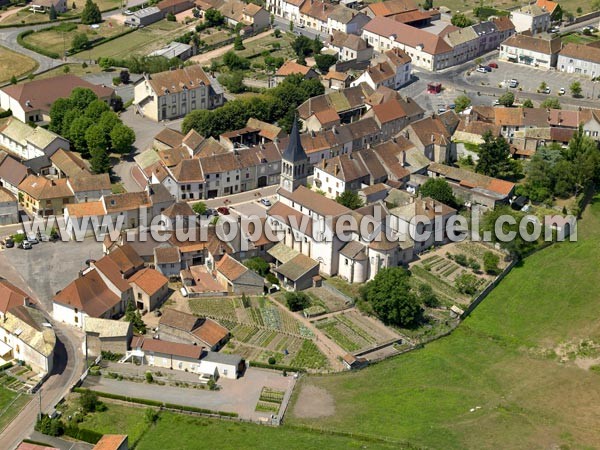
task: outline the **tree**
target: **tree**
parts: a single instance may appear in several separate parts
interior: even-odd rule
[[[220,75],[218,79],[221,84],[226,87],[229,92],[234,94],[243,92],[247,89],[244,83],[244,74],[241,70],[237,70],[227,74]]]
[[[205,22],[209,24],[209,26],[213,27],[221,25],[224,23],[224,18],[221,13],[220,11],[211,8],[206,11],[204,15]]]
[[[86,0],[84,8],[81,15],[81,23],[86,25],[100,23],[102,20],[101,13],[98,5],[91,0]]]
[[[100,117],[97,123],[102,129],[107,136],[110,134],[111,130],[121,122],[117,114],[111,111],[104,111]]]
[[[55,21],[57,18],[57,12],[53,3],[51,6],[49,12],[49,20],[51,21]]]
[[[234,41],[234,47],[233,47],[235,51],[241,51],[245,49],[244,45],[243,44],[242,36],[239,34],[235,36]]]
[[[529,242],[524,240],[519,232],[519,225],[525,214],[519,211],[514,211],[508,206],[497,206],[492,210],[488,211],[483,216],[480,227],[483,232],[489,232],[493,241],[499,243],[502,248],[509,252],[513,259],[519,259],[537,246],[536,242]],[[516,224],[503,223],[502,231],[506,233],[515,232],[515,238],[507,242],[500,240],[496,229],[496,225],[500,217],[505,218],[508,216],[512,216]]]
[[[17,84],[18,81],[15,75],[12,75],[12,76],[10,80],[11,84]]]
[[[314,42],[307,37],[303,35],[298,35],[295,39],[291,44],[292,48],[298,57],[298,58],[307,56],[314,52],[313,47]]]
[[[128,70],[121,70],[119,74],[120,79],[122,84],[129,84],[130,80],[130,74]]]
[[[158,421],[159,417],[159,412],[152,408],[147,408],[144,413],[144,420],[149,424],[154,424]]]
[[[120,96],[114,95],[116,96],[112,97],[110,103],[111,103],[111,107],[114,112],[118,112],[122,111],[124,106],[122,98]]]
[[[148,371],[145,374],[145,379],[148,384],[149,382],[149,384],[154,382],[154,378],[152,372]]]
[[[513,93],[511,92],[507,92],[500,96],[498,100],[500,105],[507,107],[512,107],[514,103],[515,98]]]
[[[241,57],[235,53],[231,49],[223,55],[223,63],[231,70],[247,70],[250,66],[250,62],[248,59]]]
[[[101,149],[105,150],[108,146],[107,135],[102,127],[98,124],[94,124],[86,130],[85,138],[87,146],[90,152],[94,150]]]
[[[81,110],[79,111],[84,111],[91,102],[98,99],[97,95],[90,89],[86,88],[82,88],[78,87],[78,88],[73,89],[69,98],[71,101],[72,107]]]
[[[561,109],[561,105],[559,99],[554,97],[552,98],[548,98],[543,101],[540,105],[541,108],[552,109]]]
[[[319,54],[315,56],[315,60],[317,67],[321,73],[327,73],[330,67],[337,62],[337,56],[328,54]]]
[[[129,127],[121,123],[113,128],[110,133],[110,138],[112,150],[117,153],[126,154],[130,152],[136,137],[134,131]]]
[[[202,215],[206,212],[207,208],[206,204],[203,202],[196,202],[192,207],[193,212],[199,215]]]
[[[292,32],[293,32],[294,28],[294,22],[291,20],[290,19],[289,26],[289,31]]]
[[[373,279],[361,288],[361,299],[369,305],[380,320],[387,324],[405,327],[410,327],[415,325],[421,320],[422,312],[418,298],[412,290],[410,284],[410,273],[401,267],[382,268]]]
[[[90,118],[95,122],[97,122],[105,111],[109,111],[110,109],[108,105],[103,101],[98,99],[91,102],[86,108],[84,113],[86,117]]]
[[[245,261],[244,263],[246,267],[264,277],[269,273],[270,267],[269,263],[264,260],[263,258],[259,257],[255,257]]]
[[[532,108],[534,107],[533,102],[529,99],[527,99],[522,103],[522,107],[525,108]]]
[[[419,297],[419,301],[426,306],[432,308],[438,307],[441,304],[430,285],[422,283],[418,286]]]
[[[166,16],[166,20],[170,22],[174,22],[176,21],[176,17],[175,16],[172,12],[168,12]]]
[[[499,262],[499,256],[495,253],[490,251],[486,251],[483,256],[484,268],[485,272],[491,275],[497,275],[500,271],[498,266]]]
[[[428,178],[426,182],[418,189],[422,197],[429,197],[440,202],[453,207],[457,206],[458,202],[454,195],[451,187],[445,179],[441,178]]]
[[[581,83],[578,81],[574,81],[570,86],[569,88],[571,93],[573,97],[579,97],[581,96],[582,90]]]
[[[356,192],[352,191],[345,191],[335,199],[340,204],[350,209],[354,210],[359,208],[363,206],[363,202]]]
[[[455,99],[455,110],[458,114],[468,108],[471,104],[471,99],[466,95],[461,95]]]
[[[464,272],[455,279],[455,285],[458,291],[464,294],[472,295],[477,291],[478,280],[476,276],[472,274]]]
[[[422,6],[424,10],[428,10],[432,9],[433,5],[433,0],[425,0]]]
[[[97,174],[102,173],[108,173],[110,166],[110,160],[106,149],[100,148],[90,149],[89,152],[91,156],[90,162],[90,166],[93,173]]]
[[[264,62],[267,69],[269,71],[273,72],[283,65],[284,61],[284,57],[275,57],[270,55],[264,57]]]
[[[317,55],[321,53],[321,49],[323,48],[323,43],[320,39],[318,35],[316,35],[313,40],[312,43],[311,48],[314,55]]]
[[[275,29],[274,32],[274,37],[278,39],[281,37],[281,30],[277,29]]]
[[[125,320],[132,323],[134,331],[137,333],[144,334],[146,333],[146,326],[141,317],[140,313],[136,308],[134,303],[131,299],[127,306],[125,316]]]
[[[99,401],[98,396],[95,391],[88,389],[84,389],[80,394],[79,399],[79,403],[84,413],[91,413],[96,411],[98,407],[101,402]]]
[[[310,300],[306,293],[300,292],[288,292],[285,294],[285,298],[288,308],[292,311],[299,311],[308,308],[310,305]]]
[[[542,81],[539,86],[538,88],[538,92],[544,92],[547,88],[547,83],[544,81]]]
[[[75,150],[81,153],[83,157],[88,157],[89,154],[87,146],[86,135],[87,129],[93,125],[94,121],[88,117],[84,116],[79,116],[72,121],[70,126],[69,133],[69,139],[71,142],[74,149]]]
[[[451,23],[453,23],[451,24],[460,28],[464,28],[472,25],[473,21],[468,18],[462,13],[457,13],[452,16]]]
[[[476,172],[493,177],[508,177],[515,175],[515,167],[514,163],[510,158],[510,148],[508,142],[501,136],[494,137],[490,130],[483,134],[484,142],[479,145],[479,159],[476,166]]]

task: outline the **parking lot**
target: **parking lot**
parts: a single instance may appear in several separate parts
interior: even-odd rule
[[[241,378],[234,380],[221,377],[218,381],[221,390],[215,391],[161,385],[159,389],[154,385],[138,382],[119,380],[103,377],[88,377],[83,386],[89,389],[121,395],[154,400],[182,405],[221,411],[238,413],[241,418],[255,420],[262,418],[269,417],[272,413],[255,411],[263,387],[269,387],[277,390],[286,391],[293,389],[295,379],[291,376],[283,377],[281,373],[273,371],[254,368],[249,368]],[[161,372],[177,377],[179,371],[160,368]],[[126,370],[130,368],[136,370],[137,366],[132,366],[128,364],[119,364]],[[179,372],[183,378],[192,376],[188,373]],[[118,370],[113,363],[112,370]],[[140,366],[142,370],[148,366]]]
[[[30,287],[48,311],[52,310],[52,297],[78,276],[79,271],[84,268],[86,259],[98,259],[102,257],[102,244],[92,239],[87,239],[82,242],[41,242],[33,246],[32,250],[24,250],[16,247],[2,250],[0,254],[0,273],[10,275],[11,268],[21,276],[26,284]]]
[[[467,82],[475,87],[480,86],[501,87],[502,83],[514,78],[519,81],[519,88],[510,90],[515,93],[515,97],[518,98],[520,92],[525,92],[536,93],[543,80],[551,90],[549,97],[557,96],[561,88],[565,89],[567,95],[561,96],[561,103],[567,106],[569,101],[572,97],[569,91],[569,86],[575,81],[579,81],[582,86],[582,94],[584,98],[597,98],[600,93],[600,87],[596,83],[585,77],[552,70],[547,70],[519,64],[495,60],[499,67],[487,73],[481,73],[474,71],[469,75],[464,74]]]

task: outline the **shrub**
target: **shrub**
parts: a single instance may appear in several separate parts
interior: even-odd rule
[[[304,293],[300,292],[288,292],[285,294],[285,298],[288,308],[292,311],[298,311],[302,310],[306,308],[310,305],[310,300],[308,296]]]
[[[82,409],[85,413],[94,412],[96,411],[101,402],[98,400],[98,396],[95,391],[92,391],[88,389],[84,389],[81,393],[79,400],[80,405]]]
[[[468,264],[468,260],[465,254],[456,254],[454,257],[454,261],[458,263],[460,265],[466,267]]]
[[[498,266],[499,262],[499,256],[491,251],[488,251],[484,253],[483,261],[484,263],[484,268],[485,272],[491,275],[497,275],[501,272]]]
[[[150,424],[155,424],[159,417],[159,412],[151,408],[149,408],[145,410],[144,417],[145,421],[149,423]]]
[[[175,22],[176,20],[176,18],[174,14],[170,12],[166,15],[166,20],[171,22]]]
[[[269,365],[273,365],[276,364],[276,358],[272,356],[268,358],[268,361]]]
[[[37,421],[35,425],[35,430],[43,434],[54,437],[63,435],[65,430],[64,424],[60,419],[56,418],[52,419],[46,415],[43,415],[42,418]]]
[[[155,382],[154,381],[154,379],[152,373],[149,371],[148,370],[145,374],[145,378],[146,382],[151,383]]]
[[[472,295],[476,292],[477,288],[477,278],[475,275],[468,273],[463,273],[457,277],[455,281],[455,285],[458,291],[464,294]]]

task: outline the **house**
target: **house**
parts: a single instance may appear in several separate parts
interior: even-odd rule
[[[28,168],[12,157],[8,156],[4,151],[0,155],[0,185],[10,191],[13,195],[18,196],[19,194],[19,186],[24,179],[28,176]]]
[[[328,48],[337,52],[339,61],[350,61],[355,60],[359,62],[368,61],[372,58],[373,52],[373,48],[368,46],[368,44],[360,36],[353,34],[349,34],[342,31],[333,31],[327,38],[325,44]]]
[[[73,90],[78,87],[91,89],[98,98],[108,104],[114,95],[114,90],[105,86],[94,85],[83,79],[71,74],[60,76],[30,81],[22,84],[12,85],[0,89],[0,108],[12,111],[13,116],[22,122],[45,123],[49,122],[49,113],[51,105],[59,98],[68,98]]]
[[[17,196],[16,198],[13,193],[6,188],[0,186],[0,225],[5,225],[14,224],[19,222],[19,216]]]
[[[548,114],[546,110],[542,108],[519,108],[495,107],[494,110],[495,115],[493,123],[500,129],[500,133],[511,143],[515,132],[528,128],[548,128]]]
[[[223,16],[227,24],[232,27],[236,27],[240,23],[243,31],[245,27],[251,31],[258,31],[268,27],[270,24],[270,13],[263,7],[253,3],[248,3],[238,0],[227,0],[220,6],[216,8]]]
[[[85,317],[105,318],[110,319],[125,312],[126,304],[121,298],[121,291],[105,282],[99,272],[93,269],[85,272],[59,292],[53,298],[53,316],[55,320],[77,327],[83,327]]]
[[[129,450],[128,435],[113,435],[105,434],[96,444],[92,450]]]
[[[193,8],[195,3],[191,0],[162,0],[155,5],[162,12],[163,16],[165,16],[170,13],[174,15],[179,13]]]
[[[30,175],[18,185],[19,192],[23,195],[19,196],[21,205],[32,214],[44,217],[51,215],[61,215],[66,205],[75,202],[75,196],[68,184],[67,179],[48,179],[44,177]]]
[[[558,22],[562,20],[563,15],[563,11],[559,3],[551,0],[537,0],[535,4],[540,8],[550,13],[550,18],[551,22]]]
[[[209,351],[204,354],[201,360],[199,370],[200,373],[212,376],[216,379],[220,377],[231,379],[236,379],[243,374],[246,368],[246,363],[240,356],[236,355],[220,353]]]
[[[74,152],[60,148],[50,156],[50,159],[52,166],[51,172],[59,178],[74,178],[82,174],[90,174],[84,161],[77,155]]]
[[[134,103],[140,114],[156,121],[179,118],[191,111],[202,109],[213,109],[222,105],[224,100],[223,89],[215,79],[207,75],[199,64],[183,68],[154,74],[147,74],[134,85]]]
[[[593,78],[600,76],[600,48],[593,46],[572,43],[568,43],[559,51],[556,67],[560,72],[573,73],[586,76]]]
[[[34,0],[31,2],[31,6],[35,6],[38,11],[49,13],[53,5],[55,10],[58,14],[62,14],[68,11],[67,0]]]
[[[300,64],[292,60],[288,60],[276,71],[273,77],[273,81],[275,86],[281,83],[287,76],[295,74],[300,74],[306,79],[311,79],[318,78],[317,72],[313,69]]]
[[[216,278],[219,283],[226,288],[229,293],[253,295],[262,294],[264,290],[264,281],[262,277],[255,272],[249,269],[241,263],[230,256],[225,254],[215,266]]]
[[[204,347],[212,351],[217,351],[225,345],[230,336],[229,331],[215,321],[209,318],[202,318],[180,311],[170,308],[165,308],[159,322],[158,332],[160,333],[161,338],[169,340],[174,342],[187,343],[191,342]]]
[[[339,90],[345,89],[350,87],[353,77],[349,73],[339,72],[334,70],[330,70],[326,75],[321,78],[321,82],[326,89]]]
[[[364,116],[367,118],[372,116],[381,131],[381,140],[384,141],[390,139],[403,129],[409,124],[422,119],[424,115],[424,111],[411,97],[402,98],[398,94],[386,101],[372,106],[371,110]]]
[[[451,139],[454,132],[459,123],[458,117],[452,112],[448,112],[438,116],[433,116],[414,122],[407,126],[402,135],[412,142],[429,160],[437,162],[447,162],[456,160],[456,153],[455,146]],[[455,119],[449,124],[442,120],[443,117]]]
[[[168,59],[178,58],[182,61],[185,61],[194,55],[194,47],[191,45],[179,42],[174,41],[161,48],[150,53],[148,56],[160,56],[164,57]]]
[[[150,25],[164,18],[164,13],[158,7],[154,6],[143,8],[133,12],[133,14],[127,17],[124,23],[129,26],[136,27],[142,27]]]
[[[149,312],[159,307],[166,298],[169,292],[168,285],[168,279],[155,269],[149,268],[143,268],[131,276],[128,280],[129,284],[132,286],[134,299],[136,303],[136,308]]]
[[[418,9],[417,4],[412,0],[385,0],[387,1],[378,2],[370,4],[364,8],[363,12],[370,18],[381,17],[389,17],[411,11],[417,11]]]
[[[453,48],[442,37],[428,32],[396,21],[387,17],[377,16],[363,27],[362,38],[379,53],[395,48],[399,48],[407,53],[415,66],[433,71],[450,67],[455,64]]]
[[[510,19],[513,23],[515,27],[515,32],[520,33],[526,31],[530,31],[533,35],[541,33],[545,31],[550,27],[551,21],[551,12],[547,10],[545,4],[541,7],[536,4],[530,4],[510,12]]]
[[[498,48],[501,42],[502,42],[516,32],[513,24],[507,16],[502,16],[489,21],[485,21],[472,25],[471,28],[478,36],[478,54],[481,55]]]
[[[481,54],[480,47],[480,37],[472,25],[467,27],[451,31],[445,35],[443,39],[453,48],[453,64],[460,64],[469,61],[471,61]]]
[[[85,317],[83,329],[85,333],[85,341],[83,345],[84,354],[93,357],[99,356],[104,352],[108,352],[118,355],[125,355],[130,346],[133,335],[133,327],[131,322],[125,321],[117,321],[103,318]]]
[[[337,31],[339,31],[350,34],[359,35],[362,29],[370,20],[368,16],[344,5],[340,3],[336,6],[329,13],[327,16],[327,33],[330,35]]]
[[[181,253],[178,247],[164,246],[154,248],[154,261],[155,269],[166,277],[174,277],[178,276],[182,268],[182,264]]]
[[[4,126],[0,127],[0,145],[21,159],[28,160],[42,156],[51,157],[54,153],[60,149],[69,150],[70,146],[69,141],[54,133],[38,126],[32,127],[12,117]]]
[[[182,370],[198,373],[199,371],[200,359],[202,355],[202,347],[197,345],[184,344],[162,340],[140,337],[135,337],[132,342],[132,350],[141,355],[145,363],[150,366],[175,370]]]
[[[54,348],[56,339],[53,329],[44,326],[46,319],[37,309],[31,308],[34,304],[29,295],[5,279],[0,279],[0,358],[5,362],[15,359],[24,361],[37,371],[41,373],[49,373],[52,369]]]
[[[444,178],[451,186],[455,195],[469,203],[476,203],[493,210],[497,204],[507,203],[512,196],[515,187],[514,183],[475,173],[470,171],[432,162],[427,169],[428,176]]]
[[[67,178],[67,183],[75,198],[75,201],[84,203],[86,202],[97,201],[112,193],[111,186],[110,177],[108,173],[100,174],[92,174],[87,172],[83,172],[73,177]]]
[[[403,51],[398,48],[394,48],[385,52],[382,58],[378,59],[359,76],[351,85],[355,86],[363,82],[368,84],[374,91],[383,85],[390,88],[396,90],[407,84],[411,79],[411,58]]]
[[[516,34],[501,43],[499,58],[511,62],[549,69],[557,66],[558,55],[561,49],[561,41],[559,37],[551,38],[536,37],[523,34]]]
[[[182,145],[185,135],[179,131],[171,129],[172,128],[164,127],[159,133],[154,136],[153,145],[154,150],[165,150],[174,148],[179,147]]]
[[[289,21],[296,24],[300,22],[300,9],[306,0],[267,0],[266,5],[268,10],[276,16],[280,17]]]
[[[364,367],[368,364],[368,360],[363,357],[357,357],[351,354],[352,353],[347,353],[342,359],[344,366],[347,370],[351,370],[358,369]]]

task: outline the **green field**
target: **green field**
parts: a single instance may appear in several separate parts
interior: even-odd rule
[[[32,24],[49,21],[49,15],[45,13],[33,13],[29,11],[29,7],[24,7],[15,14],[2,13],[0,17],[0,25]],[[67,6],[68,10],[60,17],[71,17],[80,15],[85,4],[85,0],[67,0]],[[117,7],[121,4],[120,0],[96,0],[95,2],[102,12]],[[72,9],[73,5],[75,5],[76,9]]]
[[[27,56],[14,52],[4,47],[0,47],[0,82],[5,82],[11,79],[12,75],[19,77],[28,73],[36,69],[38,65],[35,61]]]
[[[193,29],[193,26],[185,27],[179,23],[162,20],[153,24],[101,45],[95,47],[89,51],[85,51],[85,56],[91,59],[96,59],[103,57],[124,58],[134,55],[146,55],[153,51],[158,49],[182,35],[189,29]]]
[[[529,257],[507,277],[463,324],[450,336],[430,344],[426,348],[384,362],[361,372],[334,376],[310,377],[301,382],[301,389],[309,387],[320,398],[329,397],[335,406],[335,414],[324,418],[299,417],[293,410],[304,402],[318,399],[296,393],[295,405],[287,423],[303,423],[335,430],[354,431],[393,438],[435,448],[559,448],[597,448],[600,444],[596,413],[600,380],[598,373],[580,368],[571,356],[566,362],[560,362],[558,354],[565,344],[576,344],[586,338],[600,343],[600,294],[596,288],[599,277],[597,267],[600,263],[600,204],[597,197],[580,222],[579,242],[558,244]]]
[[[343,436],[337,436],[325,435],[287,427],[274,428],[270,427],[250,424],[191,417],[170,413],[162,413],[158,423],[146,432],[135,450],[185,450],[199,448],[200,442],[202,448],[223,449],[240,449],[245,448],[270,450],[279,448],[294,449],[312,449],[316,448],[331,449],[387,449],[398,448],[396,445],[370,442]]]
[[[20,412],[27,402],[31,401],[31,397],[27,395],[22,395],[16,400],[18,393],[0,386],[0,431],[4,429],[4,427],[10,423],[15,416]],[[14,401],[14,403],[10,403]]]

